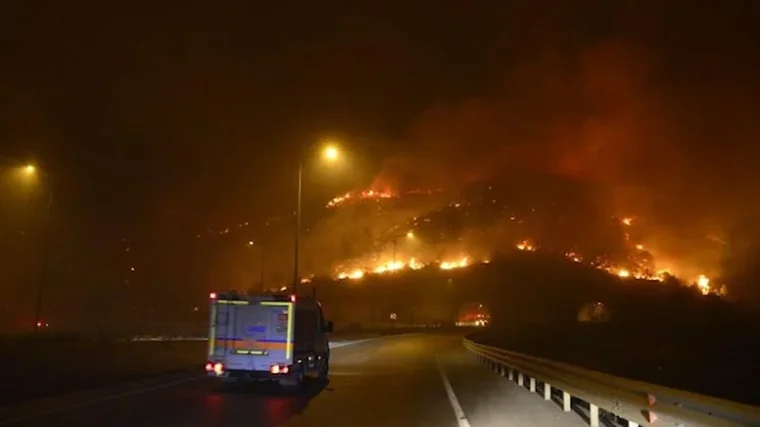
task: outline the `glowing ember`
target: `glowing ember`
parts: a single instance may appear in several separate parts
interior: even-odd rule
[[[628,270],[624,269],[620,269],[617,274],[618,274],[619,277],[623,278],[627,278],[631,276],[630,272]]]
[[[644,246],[642,244],[638,244],[635,246],[637,250],[644,250]]]

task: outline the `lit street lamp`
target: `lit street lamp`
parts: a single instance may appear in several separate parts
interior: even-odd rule
[[[48,196],[45,212],[45,217],[42,223],[42,234],[41,263],[37,288],[37,292],[35,305],[34,328],[35,333],[48,324],[42,320],[42,312],[43,294],[45,286],[47,269],[47,257],[49,242],[49,226],[51,209],[53,202],[53,193],[52,182],[49,175],[41,171],[33,164],[27,164],[23,166],[15,166],[12,168],[18,170],[29,178],[39,178],[44,181]],[[21,162],[11,159],[2,157],[0,160],[3,163],[19,165]]]
[[[301,225],[302,187],[302,183],[304,156],[300,156],[298,165],[297,186],[296,224],[295,231],[294,254],[294,272],[293,293],[296,294],[298,285],[300,281],[299,262],[300,231]],[[324,146],[321,153],[324,160],[331,162],[337,161],[340,156],[340,152],[336,145],[330,144],[325,146]]]

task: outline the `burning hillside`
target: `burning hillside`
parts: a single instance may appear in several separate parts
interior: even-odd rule
[[[429,195],[442,192],[442,190],[416,190],[406,191],[402,193],[394,192],[387,188],[385,189],[370,189],[361,191],[349,192],[335,197],[329,201],[326,205],[327,208],[335,207],[345,203],[356,201],[380,201],[386,199],[395,199],[402,196],[419,195]]]
[[[501,188],[488,183],[461,193],[457,201],[431,209],[395,224],[386,222],[386,231],[374,233],[375,239],[365,252],[335,263],[330,273],[337,279],[359,280],[369,274],[389,274],[406,269],[437,268],[449,270],[489,261],[494,255],[511,250],[529,251],[560,255],[571,261],[590,265],[620,277],[662,281],[672,277],[698,287],[702,293],[725,293],[725,287],[717,285],[708,278],[716,273],[709,270],[690,275],[690,270],[681,268],[684,263],[668,263],[674,256],[661,259],[642,242],[656,240],[656,236],[648,235],[643,219],[632,216],[611,215],[586,200],[579,191],[568,192],[566,186],[554,191],[529,191],[514,183]],[[390,191],[367,190],[336,197],[327,206],[336,207],[352,200],[404,199],[408,194],[401,195]]]

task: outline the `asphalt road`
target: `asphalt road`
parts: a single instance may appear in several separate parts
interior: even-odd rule
[[[570,427],[586,425],[575,413],[563,413],[554,402],[549,402],[488,370],[462,348],[460,336],[415,334],[381,338],[344,345],[332,350],[331,372],[329,382],[312,382],[301,394],[289,395],[272,386],[258,385],[229,389],[210,379],[200,376],[167,378],[127,389],[110,389],[84,395],[59,398],[0,413],[0,426],[75,426],[80,427],[135,426],[146,427],[169,426],[198,427],[202,426],[245,427],[284,426],[385,427],[408,426],[453,427],[482,427],[499,426],[522,427],[557,426]]]

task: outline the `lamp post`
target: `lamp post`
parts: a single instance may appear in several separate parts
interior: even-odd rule
[[[300,273],[299,269],[300,253],[300,236],[301,222],[302,200],[303,178],[303,173],[304,157],[302,154],[299,158],[297,177],[297,189],[296,212],[296,218],[294,246],[293,294],[297,294],[298,286],[300,282]],[[330,144],[325,146],[322,151],[322,158],[330,162],[334,162],[340,157],[340,153],[338,149],[335,145]]]
[[[49,228],[51,217],[51,209],[53,202],[53,194],[52,185],[48,178],[48,202],[45,211],[45,218],[43,218],[41,267],[40,267],[35,308],[35,319],[34,330],[36,334],[45,323],[42,318],[43,296],[46,283],[47,265],[47,259],[49,247]]]
[[[44,182],[44,187],[47,191],[47,201],[44,212],[45,216],[42,222],[41,262],[39,273],[35,303],[34,322],[34,332],[37,333],[45,324],[42,318],[43,296],[46,282],[48,250],[49,244],[49,227],[51,212],[53,201],[53,188],[52,181],[47,173],[43,172],[33,164],[30,163],[25,165],[11,167],[28,179],[37,178]],[[0,162],[4,163],[17,165],[22,163],[14,159],[2,157]]]

